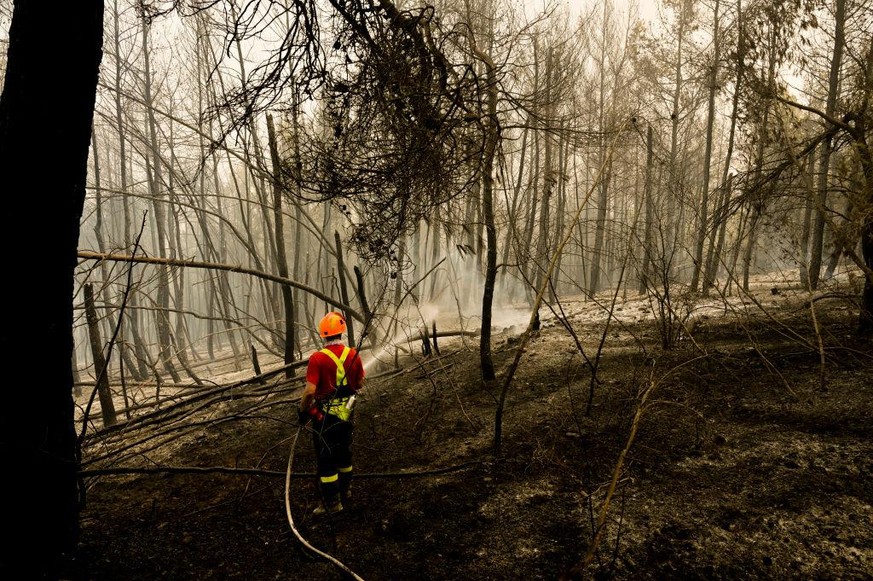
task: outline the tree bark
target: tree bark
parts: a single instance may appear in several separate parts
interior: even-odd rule
[[[272,162],[273,182],[273,205],[276,248],[277,256],[276,261],[279,275],[284,278],[288,278],[289,271],[286,256],[284,234],[284,224],[282,214],[282,189],[280,181],[280,164],[273,119],[268,113],[267,120],[269,148]],[[287,285],[281,285],[284,311],[284,339],[283,343],[284,353],[283,361],[287,365],[293,362],[296,342],[294,300],[292,288]],[[288,367],[285,374],[287,379],[295,376],[295,369]]]
[[[594,244],[591,256],[589,292],[594,295],[601,290],[601,278],[604,268],[604,254],[606,222],[608,210],[609,195],[610,168],[606,168],[605,178],[600,182],[598,192]],[[599,88],[597,107],[597,165],[602,167],[605,156],[605,145],[604,130],[605,126],[606,88],[608,72],[606,66],[607,37],[609,28],[610,6],[605,3],[601,25],[601,45],[598,60]]]
[[[482,311],[482,321],[480,335],[480,364],[483,381],[491,381],[495,379],[495,370],[492,356],[491,341],[492,310],[497,268],[497,238],[493,205],[494,188],[493,165],[499,137],[499,129],[497,116],[498,93],[496,67],[489,54],[477,49],[474,41],[471,40],[474,52],[486,67],[487,108],[485,122],[485,149],[483,153],[482,168],[482,205],[487,241],[485,279],[483,287]]]
[[[683,82],[683,47],[686,33],[687,15],[688,6],[686,6],[687,0],[682,0],[678,6],[678,37],[676,59],[674,70],[674,83],[671,116],[671,142],[669,154],[666,220],[664,225],[665,231],[665,244],[664,259],[665,283],[670,280],[673,266],[673,260],[681,230],[681,222],[676,215],[676,209],[679,204],[680,184],[678,163],[679,145],[678,138],[680,109],[680,99]]]
[[[644,248],[643,261],[640,274],[639,289],[639,294],[644,294],[649,283],[649,275],[652,263],[654,204],[652,197],[652,188],[654,160],[653,143],[653,130],[651,125],[647,125],[647,129],[646,148],[647,146],[646,166],[644,182],[644,197],[645,219],[643,244]]]
[[[717,244],[714,244],[715,235],[710,240],[704,275],[703,292],[706,293],[714,286],[718,273],[725,241],[728,212],[727,205],[730,198],[732,179],[730,168],[734,147],[739,107],[740,90],[743,80],[745,45],[742,17],[742,2],[738,0],[737,5],[737,54],[738,62],[731,111],[731,118],[728,141],[723,170],[717,206],[717,215],[714,209],[713,228],[718,230]]]
[[[710,71],[707,118],[706,140],[703,167],[701,206],[698,218],[698,230],[696,239],[692,280],[690,285],[693,292],[697,291],[703,264],[703,249],[709,227],[709,195],[710,169],[712,157],[713,131],[715,116],[715,98],[717,90],[718,70],[720,51],[719,12],[720,2],[716,0],[714,7],[713,26],[713,61]],[[709,234],[711,239],[713,234]]]
[[[94,213],[95,217],[94,234],[100,252],[106,252],[106,246],[103,233],[103,206],[101,177],[99,161],[99,151],[96,134],[92,127],[92,156],[94,175],[93,179],[95,195]],[[142,380],[146,376],[140,376],[137,368],[132,360],[129,350],[120,342],[117,346],[120,356],[131,371],[135,379]],[[106,303],[111,302],[108,296],[104,296],[107,292],[111,277],[107,264],[100,262],[100,268],[104,283],[101,287],[101,299]],[[116,328],[116,319],[113,311],[107,308],[106,317],[109,329]]]
[[[95,382],[101,408],[101,415],[104,427],[113,426],[117,421],[117,416],[109,384],[108,369],[108,362],[103,350],[103,344],[99,328],[99,320],[94,302],[93,284],[89,283],[84,286],[84,299],[90,343],[94,365]]]
[[[344,303],[350,304],[343,250],[339,232],[335,230],[335,243],[337,259],[337,271],[340,287],[341,298]],[[347,332],[348,340],[350,345],[356,345],[355,337],[354,324],[353,318],[344,313],[347,321]]]
[[[816,289],[820,280],[825,224],[826,220],[828,189],[828,177],[832,147],[832,136],[828,133],[821,146],[820,163],[818,173],[817,195],[815,205],[816,210],[810,254],[809,273],[809,284],[812,289]],[[846,15],[846,0],[835,0],[835,38],[829,74],[828,94],[825,106],[825,114],[829,117],[833,117],[836,107],[839,85],[839,75],[844,44],[844,30]]]
[[[0,547],[0,578],[15,579],[25,572],[32,578],[54,579],[75,577],[73,559],[79,539],[77,470],[79,463],[74,426],[73,387],[71,361],[73,349],[73,297],[77,247],[84,201],[89,146],[103,38],[103,1],[55,2],[48,10],[43,2],[16,0],[8,38],[7,64],[0,106],[0,173],[7,187],[4,198],[6,214],[21,219],[39,218],[40,230],[51,233],[57,246],[39,261],[22,261],[16,265],[16,277],[28,282],[26,292],[19,293],[15,307],[8,310],[0,332],[0,352],[7,382],[0,419],[0,449],[8,466],[14,466],[17,473],[3,478],[0,496],[6,504],[3,526],[8,533]],[[20,230],[5,227],[0,234],[4,248],[20,245]],[[35,377],[31,368],[21,363],[33,357],[35,348],[40,354],[40,373]],[[53,71],[64,71],[63,84]],[[46,171],[46,156],[51,160],[51,171]]]
[[[162,161],[160,156],[152,98],[149,48],[148,47],[149,30],[147,22],[143,18],[142,27],[142,44],[144,60],[144,97],[147,113],[147,126],[150,142],[154,175],[150,177],[149,181],[157,235],[157,255],[168,256],[167,215],[161,190],[164,186],[162,175]],[[172,378],[175,383],[180,383],[181,379],[173,362],[173,353],[171,337],[170,322],[166,314],[169,309],[169,292],[170,288],[169,273],[165,265],[159,265],[157,281],[157,301],[159,309],[156,313],[156,322],[161,362],[165,370]]]
[[[529,113],[527,122],[523,130],[519,152],[519,165],[516,180],[513,189],[513,193],[511,203],[509,207],[507,220],[508,226],[502,254],[502,263],[504,267],[500,273],[501,281],[506,281],[509,270],[507,266],[510,259],[509,252],[514,245],[517,249],[519,242],[519,232],[517,227],[520,205],[520,192],[524,174],[527,149],[527,143],[532,114]]]

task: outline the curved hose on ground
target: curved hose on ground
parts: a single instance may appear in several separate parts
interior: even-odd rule
[[[285,505],[287,518],[292,531],[297,538],[306,548],[330,562],[349,575],[357,581],[365,581],[348,567],[332,556],[312,546],[298,531],[294,523],[290,508],[290,486],[293,460],[295,453],[297,441],[302,428],[299,425],[292,441],[286,472],[285,491]]]

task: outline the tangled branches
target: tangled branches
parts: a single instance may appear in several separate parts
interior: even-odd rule
[[[336,0],[332,3],[338,13],[333,26],[336,32],[325,83],[323,106],[315,123],[323,130],[310,132],[307,139],[301,143],[300,156],[293,175],[300,188],[318,200],[335,200],[354,225],[352,242],[362,257],[374,259],[386,257],[394,240],[435,207],[448,202],[465,192],[476,178],[477,158],[481,155],[483,135],[479,120],[475,74],[467,65],[451,65],[445,48],[454,45],[451,33],[440,37],[441,27],[430,7],[399,13],[391,2],[382,1],[376,6]]]
[[[261,55],[250,71],[241,70],[237,86],[224,86],[210,109],[210,118],[220,120],[221,132],[212,145],[214,150],[233,134],[256,122],[265,111],[285,111],[296,120],[294,135],[286,136],[293,158],[284,160],[282,182],[297,186],[286,191],[310,200],[334,202],[353,224],[352,243],[363,259],[385,259],[396,239],[436,208],[464,194],[477,181],[484,140],[480,82],[460,47],[464,46],[464,35],[439,21],[432,5],[399,10],[391,0],[330,0],[325,7],[311,0],[140,0],[139,13],[149,21],[172,10],[202,19],[223,36],[224,58],[236,53],[241,62],[243,44]],[[222,64],[217,61],[211,64],[216,71]]]

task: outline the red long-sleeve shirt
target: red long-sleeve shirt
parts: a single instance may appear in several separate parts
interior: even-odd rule
[[[337,365],[331,357],[318,350],[311,355],[307,366],[306,381],[316,386],[315,400],[322,400],[332,396],[336,387],[336,379]],[[361,359],[355,348],[351,348],[343,365],[346,376],[346,383],[353,392],[361,389],[365,373]],[[345,346],[341,344],[333,344],[326,347],[340,359]]]

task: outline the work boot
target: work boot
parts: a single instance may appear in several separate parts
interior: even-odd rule
[[[312,514],[316,516],[327,514],[335,514],[341,512],[343,509],[342,503],[338,500],[336,503],[327,505],[320,505],[314,510]]]
[[[352,497],[351,487],[351,483],[348,483],[345,488],[345,489],[340,492],[342,501],[347,501],[351,499]]]

